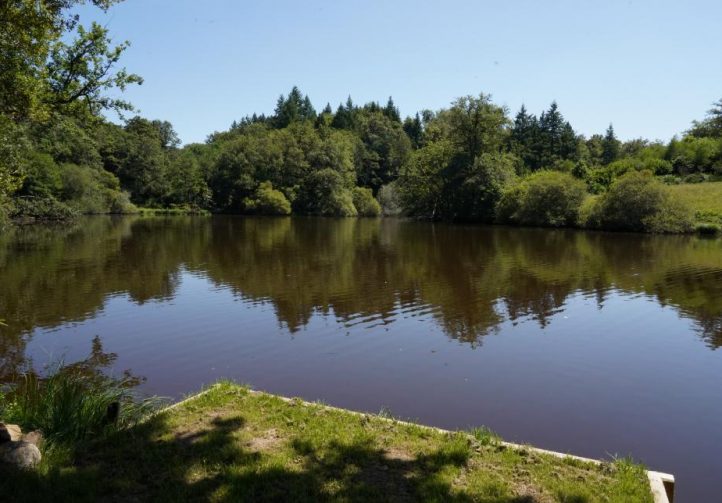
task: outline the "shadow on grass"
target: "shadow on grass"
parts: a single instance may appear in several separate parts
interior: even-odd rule
[[[10,501],[229,501],[424,501],[518,503],[535,501],[528,497],[517,498],[490,494],[484,498],[473,498],[463,492],[453,491],[441,474],[445,469],[464,466],[468,459],[468,451],[445,449],[419,456],[394,455],[360,441],[348,444],[331,441],[319,448],[300,438],[286,440],[292,448],[284,461],[243,443],[233,434],[246,426],[241,416],[212,420],[209,427],[200,431],[168,433],[167,418],[161,415],[142,425],[90,446],[76,455],[71,467],[29,473],[0,468],[0,493]]]

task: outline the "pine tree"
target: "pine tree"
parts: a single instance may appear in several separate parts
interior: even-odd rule
[[[560,144],[560,155],[563,160],[577,160],[578,142],[577,136],[570,123],[566,121],[561,133]]]
[[[274,115],[277,119],[280,124],[282,121],[281,116],[285,113],[284,109],[286,100],[285,101],[285,96],[282,94],[278,97],[276,105],[274,109]],[[278,126],[283,128],[286,124]]]
[[[351,129],[352,125],[351,116],[351,112],[347,111],[349,110],[340,103],[331,122],[331,127],[338,129]]]
[[[392,120],[396,122],[401,122],[399,110],[395,105],[391,96],[388,99],[386,107],[383,110],[384,115],[385,115]]]
[[[414,148],[418,148],[422,145],[423,139],[423,127],[421,119],[419,113],[417,112],[414,118],[408,117],[405,120],[403,124],[403,128],[405,132],[411,141]]]
[[[602,163],[605,165],[609,164],[619,158],[620,145],[620,141],[616,138],[612,124],[610,124],[605,134],[602,144],[603,149],[602,154]]]
[[[282,95],[278,98],[274,114],[275,114],[274,123],[277,128],[283,128],[296,121],[312,120],[316,118],[316,113],[307,95],[304,97],[296,85],[294,86],[286,98]]]
[[[316,128],[317,129],[330,126],[333,119],[333,110],[328,102],[322,111],[322,112],[318,114],[314,123]]]
[[[557,159],[561,158],[561,138],[565,122],[563,116],[559,111],[556,101],[553,101],[548,111],[542,113],[539,120],[541,159],[540,159],[542,167],[551,167]]]
[[[380,106],[377,102],[372,101],[364,105],[363,110],[372,113],[381,112],[382,110]]]
[[[537,118],[533,114],[529,114],[523,104],[515,118],[510,137],[510,147],[512,151],[521,158],[525,166],[528,171],[534,171],[540,168],[539,137],[539,127]]]
[[[314,120],[317,114],[308,96],[309,95],[305,95],[300,107],[300,118],[303,120]]]

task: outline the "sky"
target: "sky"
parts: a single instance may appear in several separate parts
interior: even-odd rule
[[[132,42],[120,64],[145,79],[144,85],[130,87],[124,95],[146,118],[170,120],[184,143],[203,142],[209,133],[227,129],[233,121],[253,113],[272,113],[278,96],[297,85],[319,111],[329,101],[334,109],[350,95],[356,104],[393,98],[403,116],[425,109],[443,109],[456,97],[484,92],[514,115],[522,104],[537,115],[555,101],[577,132],[589,135],[603,132],[611,122],[620,139],[643,138],[666,140],[688,128],[692,120],[701,119],[714,102],[722,98],[722,0],[571,0],[503,1],[345,0],[327,1],[305,0],[126,0],[104,13],[90,6],[77,9],[84,24],[94,20],[107,27],[114,42]]]

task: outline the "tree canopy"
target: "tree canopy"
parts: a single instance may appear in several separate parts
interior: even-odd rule
[[[13,0],[0,9],[0,214],[64,217],[70,214],[135,211],[136,206],[220,212],[362,216],[399,213],[416,218],[491,222],[500,220],[499,212],[516,206],[506,222],[574,226],[581,186],[589,193],[604,195],[627,173],[648,171],[665,183],[713,180],[722,175],[722,99],[714,104],[704,120],[694,122],[688,132],[665,143],[637,139],[620,142],[611,123],[604,134],[579,135],[555,100],[537,116],[524,106],[513,116],[484,93],[457,98],[441,110],[423,110],[403,118],[392,97],[359,105],[350,96],[334,109],[329,102],[318,113],[310,97],[295,86],[279,97],[271,114],[257,113],[235,119],[227,130],[213,132],[204,143],[182,145],[170,121],[133,115],[133,107],[115,93],[143,80],[119,65],[128,42],[113,44],[106,29],[96,24],[82,25],[72,8],[87,2],[105,11],[117,0]],[[105,113],[118,112],[118,122],[110,122]],[[540,221],[532,214],[547,204]]]

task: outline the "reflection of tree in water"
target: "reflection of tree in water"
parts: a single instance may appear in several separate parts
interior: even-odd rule
[[[70,363],[64,363],[64,368],[69,370],[76,371],[88,377],[100,377],[106,373],[108,368],[114,364],[118,357],[117,353],[107,353],[103,349],[101,340],[99,336],[92,338],[90,355],[86,359]],[[134,387],[140,385],[145,381],[145,377],[136,376],[128,369],[122,371],[122,382],[129,387]]]
[[[95,379],[101,380],[107,376],[108,370],[116,361],[119,356],[115,353],[103,351],[102,341],[98,335],[92,339],[90,354],[85,359],[74,362],[67,362],[63,360],[47,362],[44,370],[36,368],[31,361],[24,359],[18,367],[12,368],[7,367],[8,373],[0,374],[0,383],[13,383],[24,379],[27,374],[42,377],[45,371],[53,372],[58,371],[80,374],[91,381]],[[117,381],[126,387],[136,387],[144,382],[145,378],[133,375],[130,370],[124,370]]]
[[[663,280],[656,284],[650,289],[661,304],[668,304],[677,307],[676,300],[680,297],[685,297],[685,303],[679,307],[681,314],[695,320],[698,326],[700,334],[710,348],[714,349],[722,345],[722,314],[719,310],[720,299],[722,299],[722,270],[718,269],[701,267],[690,270],[687,266],[668,271],[664,276]]]
[[[703,337],[712,348],[722,344],[722,247],[719,241],[683,236],[653,236],[495,227],[452,226],[394,220],[298,218],[89,218],[70,228],[25,227],[0,237],[0,313],[9,326],[0,328],[0,376],[23,367],[25,346],[33,328],[48,328],[93,317],[111,295],[126,295],[136,303],[173,298],[185,270],[204,277],[250,302],[271,303],[280,322],[294,332],[307,324],[315,313],[331,313],[347,326],[373,319],[387,324],[405,316],[422,314],[433,317],[448,336],[476,345],[505,320],[533,319],[543,327],[577,293],[596,295],[600,307],[609,291],[643,293],[697,321]]]

